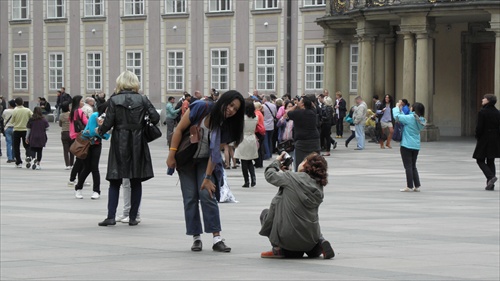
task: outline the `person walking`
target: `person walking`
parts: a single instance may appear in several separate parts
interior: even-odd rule
[[[255,107],[253,102],[250,98],[245,101],[244,133],[244,137],[242,142],[238,146],[235,151],[234,157],[240,159],[241,163],[243,177],[244,179],[244,183],[242,187],[247,188],[251,185],[253,188],[256,184],[256,180],[255,169],[252,160],[257,159],[258,157],[258,142],[257,138],[255,134],[255,130],[258,122],[258,118],[255,114]],[[250,182],[249,177],[248,173],[250,173]]]
[[[13,125],[13,150],[17,168],[22,168],[22,162],[20,148],[21,142],[25,149],[26,160],[28,169],[31,165],[31,159],[32,161],[31,153],[29,145],[26,141],[27,128],[27,124],[33,113],[30,109],[23,106],[23,99],[19,97],[15,99],[16,107],[13,111],[11,121]]]
[[[63,148],[63,155],[65,163],[65,170],[69,170],[72,169],[74,162],[74,155],[69,151],[70,147],[74,140],[70,136],[70,120],[69,103],[65,102],[59,106],[61,111],[59,121],[59,125],[61,128],[61,140]]]
[[[497,101],[497,97],[492,94],[485,94],[482,100],[482,108],[478,113],[477,123],[475,133],[477,141],[473,156],[477,164],[485,176],[487,184],[486,185],[485,190],[493,191],[495,183],[498,179],[496,175],[495,158],[500,158],[500,111],[494,107]]]
[[[347,111],[347,107],[345,99],[343,99],[341,91],[337,91],[336,94],[335,108],[336,126],[336,138],[342,138],[344,130],[343,123]]]
[[[425,112],[425,108],[423,104],[417,102],[412,106],[410,114],[405,115],[402,109],[403,108],[403,104],[400,100],[392,110],[395,120],[403,124],[405,127],[400,147],[401,158],[405,169],[406,179],[407,186],[399,191],[404,192],[411,192],[409,191],[419,192],[421,184],[416,164],[420,148],[420,132],[424,129],[426,122],[424,116]]]
[[[42,107],[38,106],[34,108],[33,114],[27,124],[28,132],[26,137],[26,141],[30,146],[31,153],[34,160],[32,167],[33,170],[40,170],[41,168],[42,153],[45,146],[47,142],[47,136],[46,132],[48,129],[49,125],[48,121],[44,118]]]
[[[263,160],[270,159],[273,153],[273,138],[275,126],[275,121],[277,114],[277,110],[276,105],[271,102],[271,96],[265,95],[263,99],[263,104],[264,124],[266,132],[264,139],[264,150],[265,152]]]
[[[173,134],[167,162],[168,167],[177,169],[181,185],[183,199],[186,229],[186,234],[194,236],[191,251],[202,251],[201,235],[203,232],[199,204],[203,213],[203,223],[205,232],[213,234],[213,251],[220,252],[230,252],[231,248],[226,245],[220,234],[221,228],[216,185],[220,186],[223,178],[223,163],[220,151],[220,144],[234,142],[238,146],[243,140],[244,116],[245,109],[243,96],[235,90],[231,90],[221,95],[216,103],[200,100],[191,104],[181,119]],[[202,131],[197,155],[189,163],[178,167],[175,157],[184,131],[189,129],[192,124],[199,124]]]
[[[168,145],[169,147],[171,143],[171,140],[176,121],[179,111],[181,111],[181,108],[175,109],[174,106],[175,101],[175,97],[170,96],[167,103],[166,108],[166,120],[167,132],[166,136]]]
[[[9,107],[3,111],[2,116],[2,117],[4,121],[4,133],[6,146],[7,158],[7,163],[15,163],[16,161],[14,157],[13,150],[13,146],[12,142],[13,138],[13,131],[14,125],[12,122],[12,114],[16,105],[14,100],[10,100],[8,103]]]
[[[365,146],[365,122],[367,110],[367,106],[365,102],[363,100],[361,96],[356,96],[355,101],[357,105],[354,111],[353,115],[353,119],[355,127],[355,134],[357,142],[357,146],[354,150],[363,150]]]
[[[116,80],[115,94],[108,99],[108,106],[104,120],[98,120],[99,126],[96,130],[98,135],[102,136],[113,128],[113,133],[111,137],[106,178],[109,182],[108,203],[108,213],[106,219],[98,223],[99,226],[116,225],[116,210],[118,205],[120,189],[124,178],[129,178],[131,189],[131,205],[128,225],[133,226],[138,225],[137,217],[142,195],[142,182],[154,178],[153,166],[148,143],[144,135],[145,119],[148,115],[151,122],[155,126],[161,118],[147,97],[139,94],[140,82],[135,74],[127,70],[121,73]]]

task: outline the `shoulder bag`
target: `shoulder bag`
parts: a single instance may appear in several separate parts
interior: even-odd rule
[[[204,118],[207,114],[208,106],[208,102],[206,102],[204,110],[198,119],[198,124],[193,124],[183,132],[181,140],[176,152],[175,157],[177,166],[180,167],[184,166],[192,161],[193,158],[198,149],[198,144],[201,139],[203,134],[203,130],[200,126]]]
[[[83,123],[81,119],[82,119],[80,115],[79,113],[78,115],[78,110],[74,111],[77,113],[77,118],[73,121],[74,127],[75,132],[78,133],[84,130],[85,129],[85,125]]]
[[[86,159],[91,144],[91,140],[89,138],[83,137],[81,132],[80,132],[70,147],[70,152],[80,159]]]
[[[162,133],[158,126],[154,125],[151,121],[148,114],[145,117],[144,136],[147,142],[151,142],[161,137],[162,135]]]

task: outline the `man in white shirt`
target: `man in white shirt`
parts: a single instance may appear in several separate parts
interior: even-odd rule
[[[271,158],[273,150],[272,142],[275,126],[275,122],[274,122],[277,112],[276,106],[270,102],[271,100],[269,95],[265,95],[263,99],[264,119],[264,126],[266,130],[266,134],[264,140],[264,145],[265,151],[264,160]]]

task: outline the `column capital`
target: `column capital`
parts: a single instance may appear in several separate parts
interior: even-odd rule
[[[329,48],[327,47],[336,47],[339,42],[340,44],[340,40],[334,39],[327,39],[322,41],[321,41],[325,46],[325,47]]]
[[[357,38],[358,38],[358,42],[369,42],[374,43],[377,36],[376,34],[358,34],[354,36]]]

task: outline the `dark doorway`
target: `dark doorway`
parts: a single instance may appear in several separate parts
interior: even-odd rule
[[[477,61],[476,72],[476,105],[477,113],[481,108],[481,101],[484,95],[488,93],[493,93],[494,89],[494,73],[495,51],[495,43],[477,43],[476,46]]]

